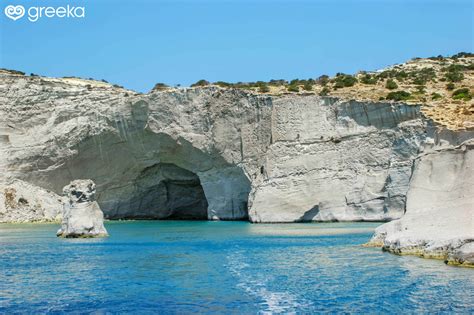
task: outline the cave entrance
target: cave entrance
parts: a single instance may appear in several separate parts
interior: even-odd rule
[[[198,175],[188,170],[181,168],[174,164],[166,163],[158,163],[143,170],[135,180],[135,190],[131,201],[130,208],[135,209],[133,218],[151,219],[188,220],[208,220],[208,203]]]

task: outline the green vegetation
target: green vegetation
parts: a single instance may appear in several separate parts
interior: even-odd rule
[[[354,77],[354,76],[341,73],[337,73],[335,78],[334,81],[335,85],[334,86],[335,89],[346,87],[350,87],[359,81]]]
[[[468,70],[470,66],[466,66],[461,64],[452,64],[442,69],[443,72],[445,72],[445,76],[444,79],[450,82],[459,82],[463,80],[465,75],[461,72]]]
[[[231,87],[232,85],[233,84],[226,82],[222,81],[218,81],[214,83],[216,85],[222,87]]]
[[[460,52],[450,57],[453,59],[464,58],[470,57],[474,57],[474,53]]]
[[[303,90],[308,91],[312,91],[313,84],[308,80],[308,81],[304,83],[303,88]]]
[[[285,80],[283,79],[279,79],[277,80],[273,79],[269,81],[269,85],[274,86],[285,86],[289,83]]]
[[[303,83],[301,81],[303,80],[296,79],[292,79],[294,80],[291,80],[289,84],[292,85],[298,85]]]
[[[402,101],[410,99],[411,95],[411,94],[405,91],[396,91],[394,92],[390,92],[386,97],[387,100]]]
[[[153,91],[159,91],[167,89],[169,87],[166,84],[162,83],[156,83],[152,90]]]
[[[290,92],[299,92],[299,88],[298,85],[290,84],[287,89]]]
[[[365,84],[372,85],[376,84],[378,80],[377,76],[369,74],[364,74],[361,79],[361,83]]]
[[[452,64],[448,66],[443,68],[442,71],[445,72],[458,72],[463,71],[467,69],[467,66],[466,66],[462,64]]]
[[[415,70],[410,71],[400,70],[397,66],[392,69],[384,71],[376,75],[379,80],[391,79],[395,79],[400,82],[404,81],[406,79],[410,78],[413,84],[419,85],[423,85],[430,81],[435,81],[436,77],[436,71],[432,68],[426,68]]]
[[[294,87],[296,86],[298,87],[302,85],[304,90],[309,91],[313,90],[312,89],[312,86],[317,82],[313,79],[306,79],[308,80],[300,79],[295,79],[290,81],[289,86],[291,86],[294,91]]]
[[[434,92],[431,94],[431,99],[434,101],[438,100],[442,98],[442,95],[438,93]]]
[[[388,78],[393,78],[399,80],[397,81],[402,81],[408,78],[409,74],[403,70],[393,69],[389,70],[386,70],[376,75],[377,79],[382,80],[384,80]]]
[[[325,87],[320,91],[319,95],[321,96],[325,96],[329,95],[330,91],[331,90],[327,87]]]
[[[388,79],[385,85],[386,88],[392,90],[397,89],[398,87],[397,83],[392,79]]]
[[[407,75],[412,78],[412,80],[413,84],[420,85],[424,85],[428,82],[431,81],[435,81],[436,75],[436,71],[432,68],[424,68],[419,70],[411,72]]]
[[[270,89],[267,84],[261,84],[259,88],[259,92],[262,93],[266,93],[270,92]]]
[[[209,82],[203,79],[200,80],[190,86],[193,87],[206,86],[210,84]]]
[[[454,90],[455,86],[454,83],[448,83],[446,86],[447,90]]]
[[[323,86],[325,86],[330,82],[329,77],[328,75],[322,75],[315,81],[319,84]]]
[[[430,57],[428,59],[432,60],[441,61],[445,60],[446,58],[444,56],[440,55],[436,56]]]
[[[419,94],[425,94],[425,86],[423,85],[418,85],[417,87],[416,85],[416,90],[417,88],[416,93]]]
[[[456,100],[463,100],[467,101],[471,100],[473,95],[470,92],[468,88],[462,88],[454,91],[452,95],[452,98]]]
[[[472,53],[464,52],[460,52],[456,54],[455,54],[450,57],[449,56],[445,57],[441,55],[439,55],[435,57],[430,57],[427,59],[442,61],[450,58],[453,59],[463,58],[474,57],[474,54]]]
[[[447,81],[454,82],[459,82],[463,80],[464,78],[464,74],[458,71],[453,71],[451,72],[447,72],[445,76],[445,78]]]
[[[234,84],[231,84],[231,88],[232,87],[239,89],[249,89],[257,87],[254,82],[246,83],[242,82],[238,82]]]
[[[4,68],[0,68],[0,70],[6,71],[11,73],[13,74],[20,75],[24,76],[25,74],[26,73],[21,71],[15,70],[13,70]]]

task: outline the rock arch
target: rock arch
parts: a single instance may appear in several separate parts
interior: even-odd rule
[[[146,128],[122,130],[117,128],[88,137],[77,144],[74,148],[75,153],[66,159],[59,167],[42,170],[40,175],[35,172],[27,174],[24,179],[51,190],[60,192],[62,187],[72,180],[85,178],[93,180],[97,186],[97,199],[106,218],[113,219],[137,218],[144,219],[203,219],[242,220],[248,218],[247,202],[250,189],[250,182],[244,172],[239,166],[228,163],[217,154],[203,151],[182,138],[175,138],[165,133],[156,133]]]
[[[158,163],[154,165],[146,168],[138,175],[133,184],[134,188],[134,192],[129,196],[129,205],[130,209],[134,209],[133,213],[128,214],[129,218],[162,219],[205,220],[208,218],[208,203],[198,176],[194,173],[169,163]]]

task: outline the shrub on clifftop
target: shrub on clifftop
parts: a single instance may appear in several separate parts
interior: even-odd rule
[[[327,75],[321,75],[317,80],[316,82],[321,85],[324,86],[326,86],[329,82],[329,76]]]
[[[455,86],[454,83],[448,83],[446,86],[447,90],[454,90]]]
[[[303,85],[303,89],[306,91],[312,91],[312,83],[309,81],[308,81]]]
[[[299,87],[296,85],[289,85],[287,89],[289,92],[299,92]]]
[[[20,75],[24,76],[25,74],[26,73],[21,71],[9,69],[4,68],[0,68],[0,70],[6,71],[13,74]]]
[[[193,87],[206,86],[210,84],[209,82],[203,79],[200,80],[190,86]]]
[[[372,85],[376,84],[378,80],[377,77],[370,74],[364,74],[361,79],[361,83],[366,84]]]
[[[463,100],[468,101],[472,99],[472,95],[469,90],[468,88],[462,88],[454,91],[452,95],[452,98],[456,100]]]
[[[260,93],[266,93],[270,92],[270,88],[265,84],[261,84],[263,85],[260,85],[259,90]]]
[[[233,84],[226,82],[222,81],[218,81],[214,83],[216,85],[222,87],[231,87],[232,85]]]
[[[405,91],[397,91],[388,93],[386,99],[389,100],[399,101],[408,100],[411,96],[411,94]]]
[[[397,89],[398,87],[397,83],[392,79],[388,79],[385,85],[386,88],[392,90]]]
[[[153,91],[161,91],[166,89],[169,87],[166,84],[162,83],[156,83],[152,90]]]
[[[319,95],[322,96],[326,96],[328,95],[330,91],[328,87],[324,87],[320,92]]]
[[[336,74],[336,78],[334,80],[335,83],[334,88],[339,89],[337,88],[349,87],[353,86],[358,81],[354,76],[341,73]]]
[[[436,100],[438,100],[442,98],[442,95],[438,93],[434,92],[431,94],[431,99],[435,101]]]

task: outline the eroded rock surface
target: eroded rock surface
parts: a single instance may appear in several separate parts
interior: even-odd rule
[[[207,220],[207,210],[208,204],[198,176],[190,171],[180,168],[173,164],[160,163],[149,167],[143,170],[136,179],[135,191],[131,193],[130,207],[135,210],[129,218],[177,219],[196,220]]]
[[[0,184],[0,222],[38,222],[59,221],[62,216],[62,198],[53,192],[43,189],[39,187],[20,180],[15,180],[9,184]]]
[[[272,117],[272,143],[268,149],[261,173],[255,180],[252,193],[250,212],[250,219],[255,222],[329,221],[380,221],[398,218],[403,214],[412,162],[424,137],[424,126],[419,114],[417,106],[410,106],[387,104],[368,104],[357,102],[343,102],[312,97],[297,99],[283,98],[274,101],[274,113]]]
[[[469,140],[456,147],[447,143],[429,148],[416,159],[408,193],[406,214],[400,219],[385,224],[377,228],[376,232],[369,245],[380,246],[385,250],[398,254],[411,254],[429,258],[436,258],[445,260],[451,264],[458,264],[474,266],[474,140]]]
[[[57,232],[57,236],[69,238],[90,237],[103,237],[108,235],[103,223],[104,219],[103,213],[95,199],[96,187],[92,180],[75,180],[63,188],[63,193],[65,197],[63,208],[63,217],[61,227]]]
[[[352,220],[389,220],[398,218],[403,214],[412,164],[425,137],[425,123],[418,106],[388,103],[367,103],[304,95],[278,96],[254,95],[238,90],[209,87],[156,91],[143,95],[105,85],[90,85],[88,81],[28,77],[2,73],[0,77],[0,153],[0,183],[18,179],[60,194],[64,185],[76,178],[91,178],[98,186],[97,200],[107,219],[129,218],[178,218],[201,217],[205,207],[207,219],[249,219],[254,222],[282,222]],[[174,169],[163,178],[156,169],[164,166]],[[174,197],[185,194],[186,198],[181,203]]]

